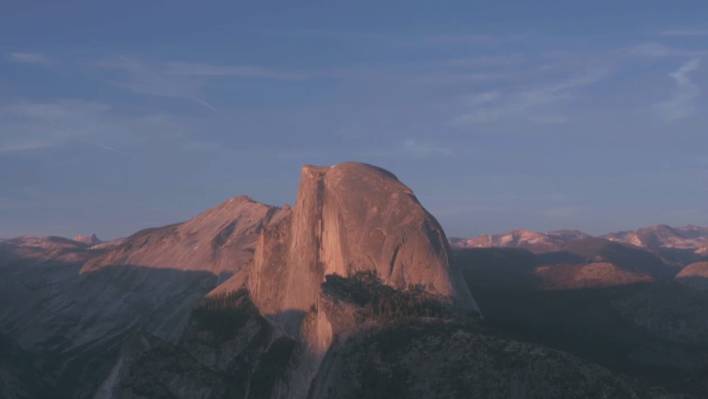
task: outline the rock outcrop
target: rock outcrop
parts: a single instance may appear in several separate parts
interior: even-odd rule
[[[75,236],[74,236],[73,240],[79,242],[92,246],[98,244],[100,244],[102,241],[98,238],[96,234],[85,235],[83,234],[79,234]]]
[[[327,275],[334,274],[346,277],[365,271],[372,271],[386,284],[398,289],[419,286],[428,292],[472,310],[476,309],[473,299],[459,274],[449,266],[447,237],[438,223],[421,205],[411,191],[392,174],[380,168],[360,163],[344,163],[330,167],[305,166],[302,170],[297,200],[293,209],[263,231],[258,243],[254,265],[248,279],[248,287],[260,309],[268,314],[290,311],[308,312],[316,304],[320,286]]]

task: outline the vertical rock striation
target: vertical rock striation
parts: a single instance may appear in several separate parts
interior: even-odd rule
[[[303,166],[296,204],[290,213],[264,229],[257,246],[254,264],[249,280],[249,288],[262,311],[272,314],[285,311],[307,312],[316,304],[320,287],[326,275],[333,274],[348,277],[363,271],[375,272],[384,283],[398,289],[405,289],[414,286],[473,311],[477,309],[468,289],[456,271],[450,268],[447,239],[438,222],[421,205],[411,191],[392,174],[374,166],[358,163],[344,163],[329,167]]]

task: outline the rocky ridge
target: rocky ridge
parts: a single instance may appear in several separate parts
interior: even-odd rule
[[[179,270],[207,271],[217,275],[223,273],[232,274],[249,265],[253,258],[257,239],[266,224],[285,210],[259,203],[245,196],[232,198],[219,205],[183,223],[143,230],[115,243],[106,243],[101,246],[108,249],[104,253],[89,260],[82,268],[83,272],[95,271],[108,266],[128,265]]]

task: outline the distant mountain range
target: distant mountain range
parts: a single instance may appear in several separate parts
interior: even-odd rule
[[[685,255],[692,254],[699,256],[708,255],[708,227],[691,225],[680,227],[672,227],[665,225],[655,225],[632,230],[611,233],[597,237],[611,241],[627,244],[662,254],[668,255],[672,252],[681,252]],[[522,229],[518,229],[502,234],[486,234],[470,238],[451,238],[451,244],[457,248],[489,248],[493,247],[524,248],[536,253],[548,252],[561,250],[564,246],[573,241],[593,237],[581,231],[575,230],[565,230],[551,231],[545,233]]]
[[[457,248],[488,248],[497,247],[522,248],[530,250],[534,252],[547,252],[560,250],[565,244],[571,241],[591,237],[590,235],[577,230],[565,230],[553,231],[545,233],[522,229],[516,229],[507,233],[499,234],[486,234],[470,238],[451,238],[450,240],[452,245]]]

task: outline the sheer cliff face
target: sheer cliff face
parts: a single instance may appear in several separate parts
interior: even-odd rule
[[[438,222],[420,204],[410,189],[389,172],[373,166],[357,163],[346,163],[328,167],[305,166],[302,170],[297,201],[291,213],[265,229],[257,247],[255,263],[249,281],[250,289],[261,309],[267,313],[287,311],[308,312],[317,303],[320,287],[326,275],[335,274],[346,277],[362,271],[374,271],[385,284],[401,290],[417,285],[428,292],[472,309],[476,306],[466,286],[449,265],[447,239]]]

